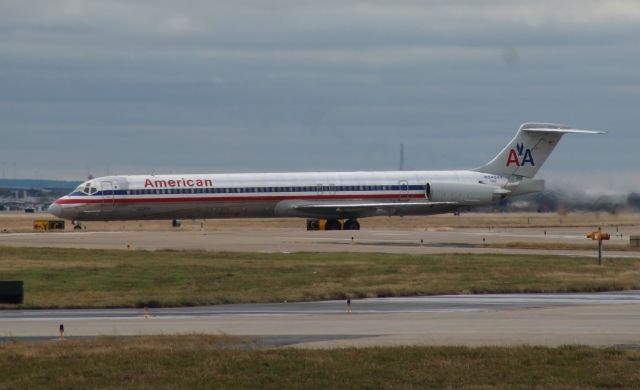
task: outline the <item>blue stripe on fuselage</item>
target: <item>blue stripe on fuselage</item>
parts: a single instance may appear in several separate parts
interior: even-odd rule
[[[262,187],[209,187],[187,188],[165,188],[143,189],[115,190],[99,191],[90,195],[80,192],[73,192],[67,196],[94,196],[117,195],[129,196],[142,195],[162,195],[166,194],[170,195],[189,194],[257,194],[290,193],[321,193],[356,192],[415,191],[425,191],[425,185],[411,185],[407,186],[395,185],[362,185],[364,186],[323,186],[320,188],[317,186],[298,186],[276,187],[272,186]]]

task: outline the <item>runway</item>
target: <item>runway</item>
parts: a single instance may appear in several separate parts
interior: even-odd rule
[[[378,229],[354,231],[306,231],[299,229],[271,228],[261,229],[242,228],[214,230],[210,227],[197,231],[91,231],[52,233],[0,233],[0,245],[19,246],[121,249],[135,249],[154,250],[161,249],[184,250],[279,252],[375,252],[398,253],[512,253],[523,254],[540,253],[571,256],[596,256],[596,244],[585,237],[585,232],[593,229],[564,227],[560,228],[459,228],[434,231],[416,230],[382,230]],[[640,226],[625,227],[625,234],[621,236],[612,235],[612,241],[605,243],[606,256],[622,258],[640,258],[640,252],[616,250],[627,243],[629,234],[640,234]],[[533,243],[537,249],[505,248],[485,248],[485,244],[504,244],[508,243]],[[579,245],[588,247],[593,244],[593,250],[551,249],[560,245],[568,247]]]
[[[385,298],[356,300],[352,302],[353,313],[346,313],[346,302],[332,301],[298,303],[227,305],[183,308],[150,309],[146,319],[142,309],[40,310],[0,312],[0,339],[55,339],[60,324],[64,324],[66,337],[81,337],[107,335],[171,334],[182,333],[219,333],[256,336],[268,343],[277,343],[302,347],[327,347],[389,345],[545,345],[582,344],[604,346],[617,345],[640,346],[640,291],[625,292],[584,294],[508,294],[443,296],[404,298]]]

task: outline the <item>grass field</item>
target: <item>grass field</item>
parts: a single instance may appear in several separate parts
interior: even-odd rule
[[[640,259],[617,259],[600,266],[592,259],[530,255],[472,255],[466,254],[422,255],[343,253],[224,253],[193,251],[142,251],[0,247],[0,280],[23,280],[25,284],[25,302],[22,308],[51,307],[139,307],[146,304],[153,306],[179,306],[230,303],[300,301],[370,297],[402,296],[453,293],[602,291],[640,288]]]
[[[223,336],[152,336],[125,338],[103,337],[92,340],[67,340],[63,342],[19,343],[0,345],[0,388],[258,388],[271,389],[294,388],[306,389],[389,388],[487,388],[493,389],[538,388],[586,389],[593,388],[640,388],[640,352],[574,346],[557,348],[531,347],[487,347],[477,348],[455,347],[409,347],[315,350],[252,348],[252,341]]]

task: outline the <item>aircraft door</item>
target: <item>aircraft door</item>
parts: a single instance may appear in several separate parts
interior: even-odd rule
[[[103,181],[99,183],[102,196],[101,211],[108,212],[113,210],[115,206],[115,193],[114,186],[113,182],[109,181]]]
[[[400,201],[408,201],[409,199],[409,188],[408,181],[404,180],[400,181],[399,182],[399,197]]]

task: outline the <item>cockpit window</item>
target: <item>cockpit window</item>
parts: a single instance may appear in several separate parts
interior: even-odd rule
[[[96,193],[98,190],[94,183],[86,182],[87,183],[83,183],[74,190],[74,192],[80,192],[88,195]]]

